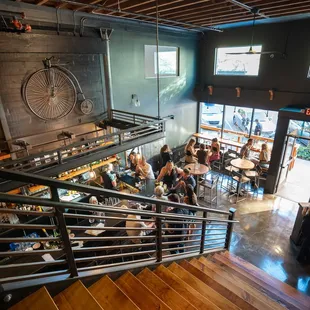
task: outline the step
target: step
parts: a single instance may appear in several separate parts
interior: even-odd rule
[[[87,289],[80,280],[76,282],[60,293],[54,297],[54,301],[60,310],[101,310],[103,309]]]
[[[193,268],[189,268],[188,270],[205,283],[224,296],[241,309],[252,310],[256,309],[256,308],[233,291],[232,291],[230,287],[226,285],[226,280],[224,284],[223,281],[219,281],[215,278],[209,273],[207,267],[196,259],[192,259],[189,264],[196,268],[199,272],[199,273],[194,269]]]
[[[171,309],[176,310],[198,310],[194,306],[180,295],[167,284],[151,271],[147,268],[143,269],[136,277],[151,291],[159,298],[167,304]]]
[[[186,263],[189,264],[187,261],[184,265],[183,263],[184,268],[176,263],[174,262],[167,268],[189,285],[221,309],[229,309],[236,310],[241,309],[235,305],[223,296],[221,295],[206,284],[197,278],[188,271],[186,269]]]
[[[309,310],[310,298],[309,297],[287,284],[271,276],[267,273],[239,257],[227,251],[220,253],[239,267],[261,280],[265,283],[273,287],[279,291],[281,291],[292,298],[296,301],[301,304]]]
[[[164,310],[172,309],[169,307],[152,292],[139,280],[131,273],[128,271],[115,281],[118,286],[141,310],[159,309]]]
[[[191,302],[193,306],[200,310],[209,309],[219,309],[219,308],[203,296],[193,288],[162,265],[161,265],[153,272],[177,292],[184,298],[190,302]]]
[[[294,310],[298,310],[300,309],[305,310],[310,309],[303,305],[281,291],[278,290],[272,286],[264,282],[258,278],[241,268],[226,257],[222,255],[216,254],[212,256],[212,260],[216,261],[216,263],[224,269],[236,275],[246,282],[254,287],[272,298],[272,299],[277,300],[283,304],[287,309]]]
[[[227,281],[232,285],[234,290],[240,294],[238,295],[246,300],[250,300],[253,305],[257,308],[261,310],[281,310],[285,308],[276,302],[272,300],[267,296],[263,294],[236,276],[227,272],[206,258],[202,256],[198,259],[207,267],[215,274],[223,279]]]
[[[89,291],[92,295],[97,301],[104,310],[113,310],[117,309],[130,310],[140,310],[122,291],[108,276],[105,276],[88,288]]]
[[[43,287],[38,290],[21,301],[9,309],[10,310],[40,310],[44,309],[45,310],[57,310],[58,308],[56,305],[54,301],[45,287]]]

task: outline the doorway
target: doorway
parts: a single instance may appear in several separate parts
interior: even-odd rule
[[[278,177],[276,194],[279,196],[295,202],[306,202],[309,200],[310,190],[310,122],[294,120],[290,120],[289,123],[288,133],[285,138],[283,152],[280,167],[280,172]]]

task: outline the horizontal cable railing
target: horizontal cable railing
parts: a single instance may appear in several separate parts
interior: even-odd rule
[[[7,223],[0,223],[0,283],[4,290],[38,284],[55,278],[64,280],[69,278],[91,276],[94,271],[102,273],[110,272],[117,267],[123,270],[139,266],[147,266],[177,259],[184,258],[229,248],[234,222],[234,209],[227,211],[176,203],[94,187],[66,182],[31,174],[2,169],[0,175],[2,179],[33,183],[48,187],[51,193],[51,199],[0,193],[0,203],[7,206],[0,208],[0,214],[17,215],[22,214],[27,215],[27,222],[11,221]],[[95,205],[87,203],[59,201],[58,189],[66,189],[85,193],[89,196],[96,196],[104,205]],[[27,205],[35,206],[37,211],[22,210]]]

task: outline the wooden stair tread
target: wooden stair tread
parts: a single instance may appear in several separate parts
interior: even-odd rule
[[[240,294],[235,293],[235,291],[231,289],[229,285],[227,285],[226,280],[224,281],[219,280],[215,277],[213,277],[212,273],[209,273],[207,267],[202,263],[196,259],[192,259],[189,263],[201,272],[201,273],[197,274],[196,270],[191,270],[191,272],[194,272],[196,276],[197,276],[207,284],[224,296],[240,308],[248,310],[252,310],[256,309],[250,302],[249,300],[245,300],[241,297],[239,296]]]
[[[191,305],[189,301],[186,300],[155,274],[147,268],[143,269],[136,277],[151,291],[159,298],[167,304],[171,309],[176,310],[196,310],[198,309]]]
[[[253,305],[257,308],[261,310],[274,310],[272,309],[280,310],[285,309],[281,305],[276,302],[249,285],[236,276],[228,273],[224,270],[220,268],[220,267],[209,260],[202,256],[198,259],[201,262],[213,272],[213,274],[216,274],[222,278],[229,282],[233,289],[240,294],[239,296],[246,299],[246,300],[250,299]]]
[[[162,265],[161,265],[153,272],[182,296],[193,304],[196,308],[200,310],[209,309],[219,309],[219,308],[203,296],[189,285],[166,268]]]
[[[255,288],[261,291],[275,300],[279,300],[287,309],[296,310],[303,309],[305,310],[310,309],[304,306],[300,303],[292,298],[281,291],[266,283],[254,276],[250,273],[239,267],[228,259],[228,258],[222,255],[216,253],[212,256],[212,260],[216,261],[219,266],[227,271],[236,275],[249,284]]]
[[[188,271],[186,269],[189,264],[187,261],[183,261],[179,264],[173,263],[167,268],[180,278],[213,303],[221,309],[229,309],[236,310],[241,309],[214,290],[209,286],[200,280]]]
[[[10,310],[43,310],[41,309],[48,310],[57,310],[58,308],[50,295],[45,287],[41,288],[18,303],[10,308]]]
[[[87,309],[88,310],[101,310],[103,309],[87,289],[81,281],[77,281],[53,298],[54,300],[60,310],[79,310],[79,309],[83,310]]]
[[[116,309],[129,310],[139,310],[139,308],[131,301],[129,297],[125,295],[121,289],[107,276],[104,276],[87,289],[97,301],[104,310],[112,310]]]
[[[130,272],[127,272],[118,279],[115,282],[122,291],[142,310],[156,309],[167,310],[172,308],[169,307],[152,292],[137,278]]]
[[[310,301],[310,297],[309,297],[287,284],[269,275],[269,274],[239,257],[229,252],[226,251],[221,254],[238,266],[259,279],[268,284],[281,291],[303,305],[309,309]]]

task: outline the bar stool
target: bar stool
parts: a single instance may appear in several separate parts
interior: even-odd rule
[[[203,198],[205,201],[206,195],[206,191],[208,191],[208,193],[207,197],[209,197],[210,198],[206,200],[212,207],[212,205],[215,201],[215,207],[217,204],[217,188],[219,180],[219,175],[214,175],[216,176],[211,176],[211,180],[206,180],[206,179],[198,183],[198,194],[199,198]],[[200,187],[203,187],[203,196],[200,196]]]
[[[249,192],[246,188],[246,185],[250,186],[250,178],[247,177],[238,172],[234,171],[232,171],[232,180],[230,192],[233,192],[233,183],[236,182],[236,189],[234,193],[230,196],[236,196],[236,203],[237,203],[246,199],[247,199]],[[246,194],[245,198],[239,199],[241,192],[242,189]]]
[[[225,160],[224,163],[224,170],[222,176],[221,183],[220,187],[224,190],[224,194],[228,192],[230,192],[232,179],[232,173],[233,171],[238,172],[238,169],[230,165],[230,163],[232,159],[228,158],[230,159]],[[227,182],[226,187],[223,183],[226,175],[227,177]]]

